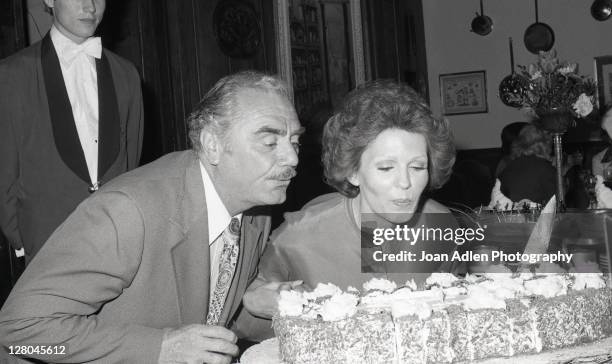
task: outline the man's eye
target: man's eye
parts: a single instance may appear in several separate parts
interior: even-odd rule
[[[295,150],[299,150],[299,149],[301,145],[301,143],[299,142],[292,142],[292,145]]]
[[[263,139],[263,144],[268,147],[275,147],[277,144],[277,139],[273,137],[268,137]]]

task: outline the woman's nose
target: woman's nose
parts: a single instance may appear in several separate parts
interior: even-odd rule
[[[404,169],[401,169],[399,173],[398,180],[398,186],[403,189],[407,189],[411,187],[410,173],[408,168]]]

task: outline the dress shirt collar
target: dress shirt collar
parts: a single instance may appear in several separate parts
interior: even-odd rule
[[[79,45],[67,37],[62,33],[53,25],[50,31],[50,36],[61,64],[65,67],[70,67],[70,66],[74,60],[81,52],[89,56],[100,59],[102,50],[100,37],[91,37]]]
[[[232,218],[217,192],[210,177],[202,163],[200,162],[200,168],[204,187],[208,220],[208,231],[209,245],[213,243],[218,236],[227,228]],[[234,217],[237,217],[241,222],[242,214],[239,214]]]

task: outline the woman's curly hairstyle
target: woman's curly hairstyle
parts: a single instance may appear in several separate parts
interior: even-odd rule
[[[512,145],[512,150],[511,159],[515,159],[519,157],[533,155],[545,159],[550,159],[552,151],[552,140],[549,133],[539,128],[533,124],[529,124],[522,128],[517,138]]]
[[[426,102],[409,86],[389,80],[378,80],[366,83],[349,93],[340,107],[325,125],[322,142],[323,146],[322,158],[326,182],[347,197],[356,197],[359,193],[359,187],[352,185],[347,178],[359,169],[360,159],[367,146],[385,129],[395,128],[423,135],[427,144],[429,181],[428,189],[440,188],[449,179],[455,160],[455,148],[448,124],[445,120],[435,118]]]

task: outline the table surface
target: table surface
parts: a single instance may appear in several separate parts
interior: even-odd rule
[[[612,363],[612,336],[605,339],[583,345],[529,355],[523,355],[511,357],[488,359],[475,362],[479,364],[510,364],[518,363],[541,364],[585,364],[587,363],[600,364]],[[241,358],[240,364],[281,364],[278,349],[278,342],[276,338],[272,338],[264,341],[247,349]]]

